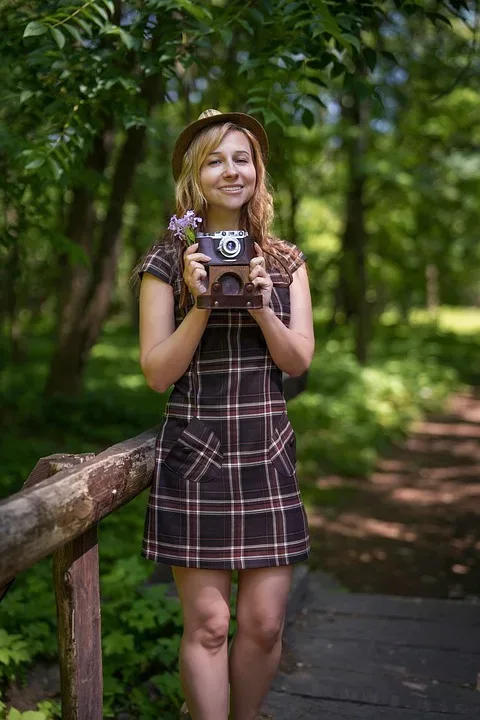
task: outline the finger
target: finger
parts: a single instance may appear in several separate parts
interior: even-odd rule
[[[271,280],[270,282],[269,278],[266,278],[259,276],[257,277],[256,277],[252,280],[252,284],[256,287],[260,289],[265,289],[270,288],[272,287]]]
[[[193,270],[198,269],[204,270],[205,266],[201,263],[196,261],[190,261],[187,266],[187,272],[193,272]]]
[[[199,243],[198,242],[196,243],[192,243],[194,244],[188,246],[184,254],[184,256],[187,255],[194,253],[198,248]]]
[[[250,262],[250,266],[253,267],[258,265],[265,266],[265,259],[262,255],[261,257],[257,257],[252,259]]]
[[[257,254],[257,256],[262,256],[263,258],[263,251],[260,245],[256,242],[254,242],[254,247]]]
[[[196,268],[193,272],[191,278],[192,276],[192,281],[195,283],[205,278],[206,278],[207,274],[202,268]]]
[[[267,277],[267,274],[265,269],[261,266],[257,265],[252,270],[249,275],[250,279],[252,279],[259,276],[263,277]]]
[[[212,258],[202,253],[192,253],[188,254],[188,250],[184,255],[184,260],[185,264],[186,264],[193,261],[200,262],[207,262]]]

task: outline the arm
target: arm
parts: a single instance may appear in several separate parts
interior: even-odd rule
[[[157,392],[164,392],[186,372],[205,329],[211,310],[202,310],[194,306],[176,330],[175,328],[173,288],[166,282],[147,272],[143,275],[140,292],[140,365],[149,386]],[[205,291],[206,272],[200,260],[211,259],[195,252],[197,245],[193,245],[184,253],[185,267],[184,278],[189,288],[195,297]]]
[[[285,326],[270,307],[266,306],[260,310],[250,312],[257,322],[262,331],[272,358],[279,369],[291,376],[299,376],[307,370],[312,360],[314,349],[314,339],[311,301],[308,277],[305,266],[303,265],[293,273],[293,279],[290,289],[291,318],[289,329]]]

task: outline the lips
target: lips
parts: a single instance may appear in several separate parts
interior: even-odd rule
[[[237,185],[233,185],[231,186],[224,186],[218,189],[228,192],[233,192],[242,190],[243,188],[243,186]]]

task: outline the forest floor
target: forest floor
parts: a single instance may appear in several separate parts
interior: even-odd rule
[[[359,592],[442,598],[480,598],[480,388],[465,393],[452,395],[447,411],[437,416],[431,415],[416,425],[404,443],[395,447],[380,459],[371,478],[355,478],[332,475],[319,478],[316,486],[328,501],[308,509],[312,546],[311,568],[326,571],[348,590]]]

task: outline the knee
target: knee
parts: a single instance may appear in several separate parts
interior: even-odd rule
[[[192,641],[200,645],[207,650],[211,652],[215,652],[221,649],[227,641],[229,628],[230,614],[228,608],[222,608],[224,609],[204,614],[196,618],[195,622],[185,623],[185,635]]]
[[[284,621],[282,617],[275,614],[265,614],[260,616],[254,616],[246,618],[237,618],[238,628],[238,633],[248,635],[252,641],[266,652],[271,652],[280,641],[282,637]]]

